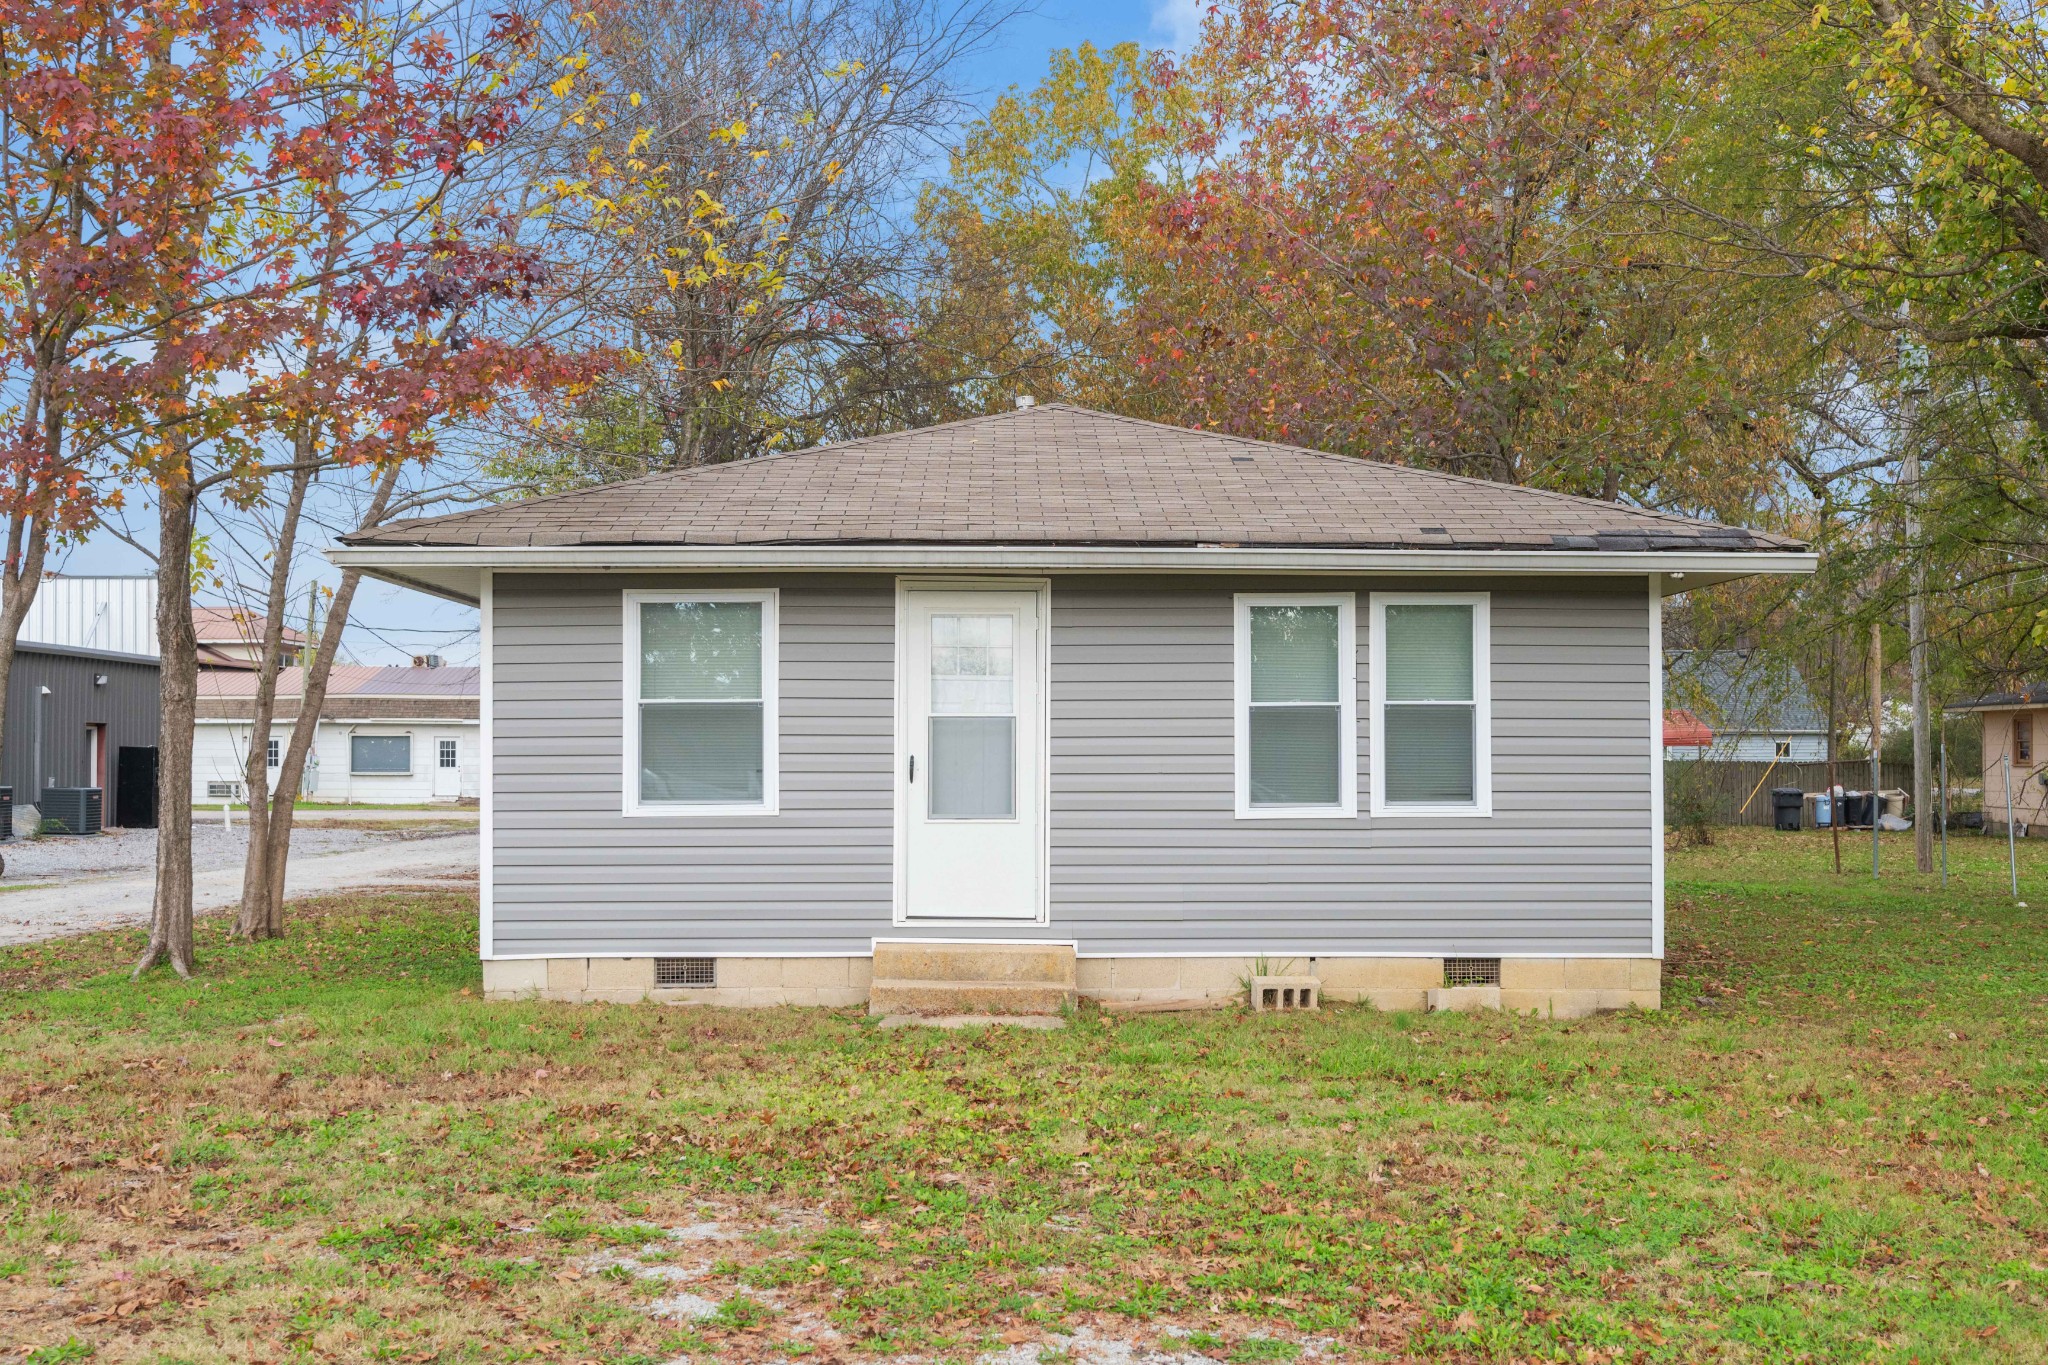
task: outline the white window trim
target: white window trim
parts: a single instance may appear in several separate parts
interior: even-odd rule
[[[1239,593],[1234,595],[1234,724],[1235,814],[1238,819],[1356,819],[1358,789],[1356,599],[1355,593]],[[1339,743],[1340,753],[1339,802],[1333,805],[1252,805],[1249,768],[1251,685],[1250,633],[1251,607],[1272,605],[1337,606],[1339,613],[1338,659]]]
[[[415,777],[417,770],[415,737],[411,731],[397,732],[362,731],[351,729],[349,735],[350,777],[377,778]],[[408,767],[404,770],[359,770],[355,768],[354,740],[358,738],[373,739],[404,738],[407,742]]]
[[[1375,592],[1370,594],[1369,675],[1370,814],[1375,818],[1444,817],[1490,817],[1492,813],[1490,593],[1399,593]],[[1387,803],[1384,793],[1384,765],[1379,759],[1384,750],[1385,666],[1385,611],[1389,605],[1469,605],[1473,608],[1474,775],[1475,801],[1468,803]]]
[[[623,690],[622,815],[631,818],[701,819],[740,816],[772,816],[779,813],[779,590],[623,591]],[[763,799],[757,803],[709,803],[643,802],[639,796],[638,760],[641,746],[640,647],[640,608],[643,603],[706,603],[754,602],[762,604]]]

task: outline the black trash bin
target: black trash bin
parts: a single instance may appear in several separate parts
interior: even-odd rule
[[[1803,827],[1804,791],[1795,787],[1772,788],[1771,796],[1775,830],[1799,832]]]
[[[1852,828],[1869,828],[1872,824],[1873,797],[1869,791],[1849,791],[1844,794],[1843,800],[1844,826]]]

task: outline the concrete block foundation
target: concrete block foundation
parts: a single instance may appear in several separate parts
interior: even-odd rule
[[[540,999],[573,1002],[651,1002],[741,1008],[787,1006],[847,1008],[868,1005],[874,964],[871,957],[716,957],[715,986],[688,988],[658,986],[654,957],[497,960],[482,963],[487,1000]],[[1367,1004],[1383,1010],[1422,1011],[1432,1007],[1431,995],[1466,1006],[1469,997],[1442,995],[1447,990],[1442,957],[1323,957],[1266,955],[1237,957],[1082,957],[1073,961],[1072,991],[1082,999],[1134,1003],[1240,999],[1254,975],[1280,974],[1315,978],[1326,1001]],[[1499,987],[1487,987],[1484,1007],[1551,1018],[1574,1018],[1628,1008],[1657,1009],[1661,1003],[1661,962],[1653,957],[1627,958],[1501,958]]]

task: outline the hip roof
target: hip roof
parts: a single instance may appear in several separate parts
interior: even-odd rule
[[[1122,417],[1059,402],[954,423],[648,477],[443,516],[409,520],[343,538],[360,547],[773,546],[845,544],[1202,546],[1373,549],[1751,552],[1805,549],[1799,540],[1608,502]]]

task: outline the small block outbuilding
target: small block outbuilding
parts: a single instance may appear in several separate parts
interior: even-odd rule
[[[2048,837],[2048,682],[2030,684],[1945,705],[1944,712],[1982,716],[1982,788],[1985,831],[2003,836],[2009,826],[2018,837]]]
[[[491,995],[853,1005],[867,997],[881,949],[916,943],[1042,946],[1072,955],[1079,994],[1135,1001],[1234,994],[1255,969],[1316,977],[1326,997],[1421,1009],[1431,989],[1475,980],[1496,986],[1505,1007],[1565,1013],[1657,1003],[1663,943],[1661,599],[1749,573],[1810,573],[1815,559],[1798,541],[1633,508],[1046,404],[1017,412],[394,525],[348,539],[338,562],[482,607],[484,981]]]

